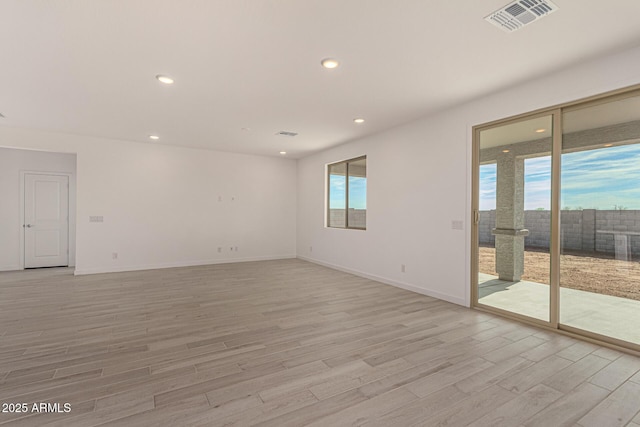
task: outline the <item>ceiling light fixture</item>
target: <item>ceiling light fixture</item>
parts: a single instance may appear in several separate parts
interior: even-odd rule
[[[339,66],[339,62],[335,59],[331,58],[326,58],[321,61],[321,65],[325,68],[330,69],[334,69],[338,67]]]
[[[364,123],[365,120],[362,118],[355,118],[353,121],[355,122],[353,123],[360,124]]]
[[[546,129],[542,128],[538,129],[534,132],[538,133],[542,133],[546,131]]]
[[[510,152],[510,150],[506,149],[501,151],[504,153],[506,153]]]
[[[156,75],[156,79],[162,83],[169,85],[174,83],[174,80],[170,77],[163,75]]]
[[[159,138],[159,136],[155,135],[149,135],[149,138],[153,140],[158,140]]]
[[[285,151],[280,151],[281,156],[282,155],[286,155],[288,153]]]

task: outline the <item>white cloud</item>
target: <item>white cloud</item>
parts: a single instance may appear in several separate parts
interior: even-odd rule
[[[640,209],[640,144],[563,154],[561,160],[561,206],[603,209],[613,209],[615,205],[624,206],[630,209]],[[550,182],[551,160],[550,156],[525,160],[525,209],[550,208]],[[480,166],[480,210],[495,209],[496,187],[496,164]]]

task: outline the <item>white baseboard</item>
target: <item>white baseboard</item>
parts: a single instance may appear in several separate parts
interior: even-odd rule
[[[11,266],[0,266],[0,271],[9,271],[24,270],[18,265],[15,265]]]
[[[319,260],[298,255],[297,258],[333,269],[341,271],[396,287],[449,302],[459,305],[469,307],[465,300],[465,299],[422,288],[406,283],[401,282],[383,277],[370,274],[360,271],[325,262]]]
[[[162,269],[184,267],[190,267],[208,265],[225,264],[245,262],[274,260],[285,259],[295,259],[296,255],[282,255],[278,256],[266,256],[260,257],[238,258],[219,260],[209,260],[191,261],[170,263],[154,264],[127,266],[100,267],[86,268],[76,268],[74,274],[77,275],[83,275],[120,272],[136,271]]]

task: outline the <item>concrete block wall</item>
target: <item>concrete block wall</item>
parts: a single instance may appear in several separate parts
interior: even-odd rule
[[[592,252],[596,251],[596,209],[586,209],[582,211],[582,251]],[[602,212],[610,212],[608,211],[599,211]]]
[[[615,254],[614,234],[607,232],[612,231],[634,233],[640,233],[640,210],[603,210],[586,209],[582,210],[561,210],[561,240],[563,249],[587,252],[599,252],[609,254]],[[531,232],[525,239],[525,247],[550,248],[550,211],[535,211],[525,211],[525,227]],[[491,234],[491,229],[495,227],[495,210],[481,211],[479,217],[479,238],[481,244],[495,245],[495,238]],[[629,248],[633,256],[640,255],[640,235],[628,234]]]
[[[609,211],[596,211],[595,226],[596,230],[595,237],[595,250],[599,252],[604,252],[613,253],[614,249],[614,235],[609,233],[603,233],[602,231],[612,231],[640,233],[640,210],[611,210]],[[629,243],[632,254],[640,254],[640,235],[628,235]]]
[[[550,244],[550,224],[551,218],[550,211],[525,211],[525,228],[529,230],[529,235],[525,237],[525,247],[549,248]]]
[[[489,211],[480,211],[479,214],[478,233],[479,231],[479,240],[481,244],[487,244],[491,246],[495,246],[495,236],[491,235],[491,230],[494,228],[496,223],[495,218],[495,210],[491,210]]]
[[[366,228],[366,210],[362,209],[349,209],[348,215],[349,219],[349,226],[359,228]],[[330,223],[334,227],[344,227],[345,225],[344,209],[331,209],[329,213],[330,215]]]
[[[583,210],[565,210],[561,212],[561,246],[563,249],[580,251],[584,250],[589,252],[593,252],[593,248],[582,248],[583,240],[582,230],[583,226]]]

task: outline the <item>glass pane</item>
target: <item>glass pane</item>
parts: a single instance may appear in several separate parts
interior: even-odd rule
[[[333,165],[329,165],[329,211],[328,226],[344,228],[346,225],[346,187],[347,183],[346,178],[346,162]]]
[[[366,188],[367,184],[366,171],[366,159],[361,159],[355,161],[349,162],[349,167],[348,171],[349,175],[349,194],[348,226],[351,228],[366,228]]]
[[[479,200],[479,245],[478,300],[482,304],[545,321],[549,321],[550,290],[550,227],[552,123],[551,115],[527,120],[482,131],[480,137]]]
[[[561,211],[560,308],[560,322],[566,325],[640,345],[640,211],[640,97],[635,96],[567,112],[563,116],[563,151],[561,159]]]

